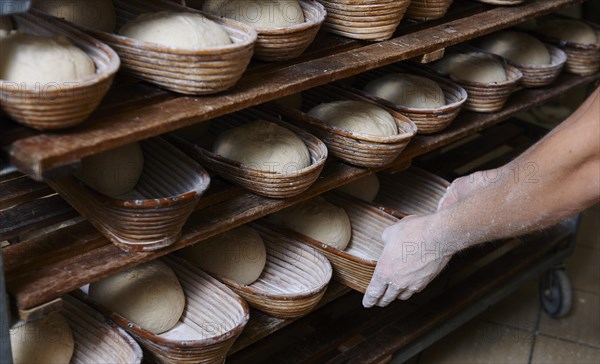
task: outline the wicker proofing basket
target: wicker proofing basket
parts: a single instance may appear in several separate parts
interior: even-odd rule
[[[116,363],[123,363],[136,364],[142,361],[142,351],[138,343],[123,329],[87,305],[71,296],[67,295],[63,297],[62,315],[67,319],[76,345],[70,364],[103,363],[109,364]]]
[[[322,298],[332,275],[332,267],[328,260],[316,250],[281,232],[275,227],[261,224],[253,224],[252,227],[259,232],[265,243],[267,251],[267,262],[262,274],[257,281],[247,286],[223,277],[216,277],[247,301],[251,306],[272,316],[285,319],[302,317],[312,311]]]
[[[84,298],[90,305],[110,318],[127,331],[137,340],[152,360],[161,363],[212,364],[223,363],[229,350],[246,325],[249,319],[249,309],[246,302],[224,285],[204,272],[181,259],[174,257],[170,257],[163,260],[176,274],[182,286],[186,300],[185,308],[179,322],[189,326],[198,333],[198,338],[194,340],[178,340],[166,338],[164,333],[160,335],[156,335],[144,329],[120,315],[95,304],[87,297]]]
[[[339,282],[355,290],[364,293],[373,275],[378,259],[382,252],[384,245],[381,239],[382,232],[389,226],[399,221],[399,219],[361,201],[335,193],[328,193],[322,196],[336,206],[344,208],[350,219],[352,227],[352,236],[347,248],[343,251],[330,246],[288,229],[281,229],[286,235],[301,241],[315,248],[328,259],[333,267],[333,278]]]
[[[84,51],[94,62],[96,66],[96,73],[90,77],[77,82],[69,82],[59,85],[55,83],[26,88],[11,82],[0,80],[0,105],[12,118],[20,123],[39,130],[51,130],[67,128],[80,124],[96,109],[111,86],[114,76],[120,65],[119,57],[110,47],[92,38],[63,21],[45,15],[36,11],[30,13],[18,15],[13,17],[19,30],[29,33],[45,36],[65,36],[75,45]]]
[[[350,38],[373,41],[381,41],[391,38],[404,15],[404,14],[411,0],[319,0],[320,3],[324,5],[327,11],[327,18],[323,28],[332,33]]]
[[[215,119],[211,123],[211,134],[202,140],[197,141],[195,146],[180,139],[178,141],[180,148],[197,161],[225,179],[242,186],[259,195],[272,198],[285,198],[297,195],[309,188],[316,180],[324,167],[328,154],[325,144],[316,137],[294,126],[282,121],[270,113],[263,111],[260,107],[256,107]],[[311,157],[311,166],[285,174],[255,169],[216,154],[211,151],[212,144],[218,135],[225,130],[257,119],[261,119],[273,122],[292,131],[303,140],[309,150]]]
[[[179,93],[197,95],[210,94],[223,91],[233,86],[241,77],[250,61],[257,36],[255,31],[251,27],[229,19],[223,19],[202,13],[206,17],[224,27],[232,40],[233,44],[202,50],[194,50],[174,49],[151,43],[144,42],[115,34],[94,31],[90,31],[91,34],[112,46],[120,56],[124,70],[143,80]],[[182,12],[200,12],[180,5],[174,2],[163,0],[114,0],[117,16],[118,29],[141,14],[146,13],[163,11]]]
[[[525,0],[475,0],[477,1],[488,4],[503,6],[517,5],[522,3]]]
[[[406,12],[406,18],[419,21],[425,21],[437,19],[441,18],[445,15],[453,1],[454,0],[411,0],[410,4]]]
[[[416,167],[412,167],[407,170],[396,174],[379,174],[380,190],[372,204],[389,213],[395,216],[402,217],[408,215],[424,215],[436,212],[438,204],[448,188],[450,183],[442,178]]]
[[[367,72],[358,76],[356,83],[356,88],[350,89],[355,93],[361,95],[398,112],[410,118],[416,125],[418,134],[430,134],[440,131],[449,126],[459,113],[463,105],[467,100],[468,96],[466,90],[455,83],[415,66],[403,64],[395,64]],[[384,76],[391,73],[406,73],[426,77],[436,82],[444,92],[446,101],[446,105],[436,108],[416,108],[399,105],[378,97],[370,95],[362,90],[368,82],[380,77]]]
[[[559,76],[567,60],[567,54],[557,47],[547,44],[545,45],[549,52],[551,59],[551,63],[548,65],[518,65],[514,64],[515,67],[519,68],[523,76],[520,83],[525,87],[529,88],[542,87],[552,84]]]
[[[284,118],[307,129],[325,143],[331,154],[348,163],[363,167],[380,167],[385,166],[394,161],[402,152],[416,133],[417,127],[409,118],[391,109],[381,105],[377,105],[390,113],[394,118],[399,130],[399,134],[387,137],[379,137],[356,133],[328,125],[297,110],[283,107],[277,104],[272,104],[272,108],[281,113]],[[343,89],[332,85],[326,85],[303,92],[303,110],[307,110],[324,102],[330,102],[338,100],[353,100],[373,104],[377,103]]]
[[[66,177],[47,182],[54,189],[101,232],[115,244],[125,251],[154,251],[170,245],[178,240],[183,226],[201,196],[209,186],[209,177],[202,167],[172,145],[159,138],[154,138],[141,142],[145,161],[142,175],[134,190],[142,198],[136,199],[116,199],[98,193],[72,177]]]

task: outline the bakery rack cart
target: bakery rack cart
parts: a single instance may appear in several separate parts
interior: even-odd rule
[[[39,133],[8,121],[0,115],[0,239],[14,242],[12,249],[3,249],[0,279],[2,338],[7,338],[8,322],[35,319],[60,307],[62,295],[92,281],[156,258],[348,183],[378,170],[357,168],[337,161],[330,162],[317,182],[301,195],[285,200],[268,199],[227,184],[216,184],[197,206],[179,242],[166,249],[150,253],[123,253],[84,220],[52,233],[50,237],[18,242],[18,236],[77,216],[76,212],[42,181],[71,173],[84,157],[136,141],[145,139],[383,66],[408,59],[425,62],[440,58],[445,48],[581,2],[577,0],[528,1],[516,6],[500,7],[463,0],[458,0],[444,18],[422,23],[403,22],[392,39],[377,43],[356,41],[321,32],[307,52],[296,60],[274,63],[253,63],[235,88],[218,95],[198,97],[177,95],[127,77],[118,79],[100,109],[82,126],[62,132]],[[408,302],[398,302],[385,309],[364,310],[360,303],[361,295],[332,282],[318,310],[299,320],[278,319],[253,311],[251,320],[230,353],[230,362],[284,361],[289,362],[386,362],[394,352],[407,359],[515,290],[522,282],[547,272],[541,289],[545,309],[559,317],[568,307],[570,296],[568,281],[559,264],[571,253],[576,222],[568,221],[553,228],[522,239],[512,239],[487,245],[455,258],[445,272],[426,290]],[[537,134],[529,130],[518,132],[508,126],[524,129],[517,121],[505,122],[518,113],[543,104],[576,87],[598,83],[600,75],[579,76],[563,73],[552,86],[541,89],[524,89],[513,94],[502,111],[484,114],[463,111],[447,129],[436,134],[417,136],[386,172],[398,172],[414,164],[429,168],[445,158],[443,149],[467,137],[478,137],[459,148],[475,150],[508,143],[517,151]],[[8,339],[1,342],[1,362],[10,362]],[[583,6],[595,6],[591,0]],[[445,171],[447,177],[452,177],[452,171]]]

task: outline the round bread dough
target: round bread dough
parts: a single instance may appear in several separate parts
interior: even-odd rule
[[[565,19],[550,19],[540,23],[538,30],[542,33],[550,37],[551,37],[566,41],[583,44],[593,44],[598,43],[597,35],[593,28],[583,22],[575,20]]]
[[[36,84],[45,85],[52,83],[62,84],[66,82],[71,82],[84,80],[95,73],[95,65],[93,61],[85,52],[74,45],[66,37],[45,37],[15,32],[0,38],[0,79],[18,83],[24,83],[31,87],[37,87]]]
[[[450,75],[458,80],[481,83],[491,83],[507,81],[507,74],[501,62],[485,54],[472,52],[473,53],[466,53],[452,54],[445,57],[432,66],[439,72],[445,75]]]
[[[511,31],[501,31],[483,39],[480,43],[481,48],[507,59],[512,62],[518,65],[542,65],[551,63],[550,53],[544,44],[536,38],[526,33]]]
[[[367,93],[389,101],[395,104],[407,107],[428,109],[441,107],[446,105],[445,94],[439,85],[434,81],[429,78],[401,73],[384,75],[368,83],[364,88]]]
[[[32,364],[36,363],[59,364],[69,364],[73,354],[75,345],[71,329],[67,321],[61,314],[55,312],[45,317],[22,325],[10,330],[10,340],[12,352],[13,364]]]
[[[295,93],[275,100],[275,102],[279,104],[288,108],[297,109],[301,109],[303,101],[302,94],[300,93]]]
[[[0,16],[0,36],[4,36],[11,32],[13,29],[13,24],[11,18],[8,16]]]
[[[252,228],[246,226],[242,226],[235,229],[233,229],[190,247],[182,250],[181,255],[198,267],[209,272],[235,281],[245,285],[251,284],[259,278],[265,266],[267,257],[265,245],[260,235]]]
[[[233,0],[229,1],[217,0],[206,0],[201,8],[206,12],[224,17],[231,18],[259,29],[265,29],[284,28],[305,22],[304,11],[297,0]]]
[[[117,197],[131,191],[136,185],[143,171],[144,159],[142,149],[138,143],[134,143],[87,157],[82,160],[78,177],[90,187],[103,194],[112,197]]]
[[[376,174],[371,174],[336,189],[366,202],[372,202],[376,197],[379,191],[380,187],[380,183],[378,178]]]
[[[280,211],[269,216],[269,220],[276,224],[290,229],[300,233],[320,242],[340,250],[344,250],[350,241],[352,233],[350,220],[345,210],[330,203],[322,197],[317,197],[307,201]]]
[[[183,290],[175,273],[163,262],[155,260],[138,266],[128,270],[114,274],[100,281],[91,283],[89,287],[89,295],[92,300],[104,307],[117,313],[148,331],[158,334],[168,331],[177,324],[185,308],[185,298]]]
[[[133,21],[126,24],[121,28],[119,33],[124,36],[142,41],[156,44],[171,48],[191,50],[198,50],[212,48],[221,46],[231,44],[232,42],[226,30],[218,24],[197,13],[158,12],[154,13],[149,13],[140,15]]]
[[[78,26],[89,29],[111,33],[114,32],[116,23],[116,15],[114,6],[112,0],[54,0],[50,1],[46,0],[36,0],[32,6],[49,15],[64,19]]]
[[[274,123],[262,120],[258,120],[238,127],[232,128],[220,134],[213,146],[213,152],[224,157],[238,162],[250,168],[265,171],[270,171],[282,174],[294,173],[301,169],[308,167],[311,163],[310,153],[305,143],[293,132]]]
[[[349,131],[372,136],[383,137],[393,136],[398,134],[398,128],[394,118],[389,112],[375,105],[358,101],[348,101],[337,101],[321,104],[308,111],[308,114],[326,124]]]

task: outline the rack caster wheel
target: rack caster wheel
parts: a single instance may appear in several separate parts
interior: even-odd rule
[[[572,306],[573,291],[570,280],[565,271],[564,268],[553,268],[544,273],[540,280],[539,292],[541,304],[545,312],[552,318],[562,318],[569,314]]]

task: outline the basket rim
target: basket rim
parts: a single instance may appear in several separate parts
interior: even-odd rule
[[[317,10],[318,14],[316,21],[306,21],[302,23],[291,25],[291,26],[275,28],[271,28],[251,27],[256,30],[256,31],[259,36],[264,35],[283,35],[293,33],[300,32],[320,26],[325,21],[327,14],[325,7],[321,3],[314,0],[299,0],[300,3],[312,8],[312,9]],[[306,18],[307,10],[303,7],[303,12]]]
[[[459,48],[460,49],[448,53],[464,53],[468,52],[473,53],[479,53],[500,61],[505,70],[511,72],[507,72],[507,80],[496,82],[485,83],[462,80],[458,79],[451,75],[447,75],[447,79],[448,78],[455,82],[459,83],[463,85],[474,87],[498,87],[511,86],[517,83],[522,79],[523,75],[520,69],[513,65],[506,62],[505,59],[494,54],[488,53],[482,51],[476,50],[470,50],[464,46]],[[435,70],[432,71],[436,72],[439,74],[440,73]]]
[[[567,60],[567,54],[563,50],[556,46],[540,40],[545,47],[548,51],[550,56],[551,62],[550,64],[519,64],[511,61],[501,56],[474,45],[470,45],[469,47],[478,52],[485,53],[492,55],[495,55],[502,58],[506,63],[518,68],[523,72],[524,69],[525,71],[532,70],[547,70],[552,69],[565,64]]]
[[[216,52],[226,53],[229,51],[236,51],[252,45],[256,42],[258,36],[256,31],[252,27],[232,19],[218,17],[192,8],[186,7],[175,2],[163,0],[152,0],[152,3],[162,8],[162,11],[193,13],[200,14],[224,28],[233,28],[244,33],[247,38],[238,42],[232,40],[231,44],[217,46],[208,48],[198,49],[173,48],[155,43],[143,41],[117,34],[117,30],[113,33],[86,29],[86,31],[96,37],[109,43],[114,43],[121,46],[130,47],[142,50],[173,55],[185,55],[200,56],[209,55],[214,56]],[[140,8],[145,9],[144,4],[139,2]]]
[[[176,205],[202,196],[210,186],[210,178],[208,173],[200,164],[173,145],[165,140],[161,137],[156,137],[149,139],[152,141],[157,141],[163,145],[170,153],[177,156],[177,158],[182,159],[194,166],[195,170],[200,177],[200,181],[193,190],[180,194],[166,197],[142,199],[121,199],[105,195],[97,191],[78,180],[79,183],[101,203],[116,207],[132,209],[153,209],[159,207],[167,207]],[[144,140],[139,143],[146,143]]]
[[[326,289],[330,282],[333,274],[333,270],[331,264],[327,258],[318,251],[315,251],[311,254],[319,254],[320,256],[318,260],[320,262],[326,267],[327,273],[324,281],[320,282],[319,286],[315,287],[310,290],[297,293],[281,294],[274,294],[253,287],[254,282],[249,285],[244,285],[236,281],[221,276],[215,275],[216,278],[231,287],[242,292],[267,298],[277,300],[294,301],[309,298],[318,295]],[[275,236],[286,236],[281,229],[264,221],[257,221],[250,224],[250,226],[258,232],[262,236],[264,234],[271,234]],[[293,242],[285,242],[303,248],[307,246],[300,241],[293,238]],[[264,244],[269,244],[266,240]]]
[[[576,19],[565,15],[559,14],[552,14],[547,16],[543,18],[550,18],[570,20],[575,20],[584,23],[588,25],[595,31],[597,40],[596,43],[589,44],[579,43],[571,41],[564,40],[546,35],[539,31],[535,29],[528,30],[541,38],[545,41],[561,46],[583,50],[587,50],[600,51],[600,25],[592,22],[581,19]]]
[[[42,27],[56,36],[62,36],[66,37],[70,40],[77,39],[102,52],[108,57],[109,61],[106,67],[100,68],[94,57],[90,56],[88,52],[74,44],[72,44],[87,54],[92,60],[96,68],[96,73],[80,80],[70,81],[64,83],[69,84],[69,92],[75,92],[84,90],[88,90],[112,79],[120,68],[121,63],[120,58],[114,49],[103,42],[96,39],[82,31],[80,29],[64,20],[47,15],[36,9],[31,9],[28,13],[13,15],[18,21],[22,21]],[[43,94],[49,96],[65,92],[59,89],[42,90],[26,87],[17,91],[17,93],[35,95]],[[0,89],[6,92],[16,92],[13,90],[7,90],[8,84],[14,84],[16,82],[0,79]],[[37,35],[38,31],[31,34]]]

